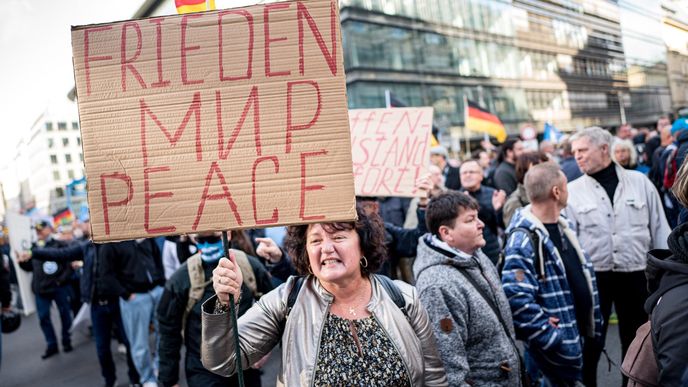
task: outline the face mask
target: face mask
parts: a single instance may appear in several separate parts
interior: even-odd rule
[[[201,259],[206,262],[212,262],[217,261],[224,256],[224,250],[222,240],[214,243],[205,242],[201,243],[197,243],[198,250],[201,252]]]
[[[75,239],[80,239],[84,237],[84,233],[80,228],[76,228],[73,232],[73,235]]]

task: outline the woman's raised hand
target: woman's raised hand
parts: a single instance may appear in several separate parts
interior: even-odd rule
[[[213,271],[213,287],[218,298],[223,305],[227,305],[229,302],[229,295],[234,295],[235,302],[238,302],[241,292],[241,286],[243,281],[243,277],[240,269],[236,262],[236,258],[233,252],[229,252],[229,259],[225,258],[220,259],[217,266]]]

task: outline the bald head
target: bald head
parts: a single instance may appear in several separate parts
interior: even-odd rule
[[[564,174],[562,173],[558,164],[553,162],[545,162],[531,167],[526,174],[524,179],[524,183],[528,198],[533,204],[545,202],[554,198],[552,194],[554,186],[565,190],[567,180]]]

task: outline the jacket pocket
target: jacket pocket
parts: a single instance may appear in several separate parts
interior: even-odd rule
[[[643,227],[648,225],[649,216],[647,206],[644,201],[636,200],[626,201],[625,205],[625,209],[627,214],[627,219],[630,225],[635,226],[639,226]]]
[[[593,230],[601,227],[601,220],[600,212],[596,205],[585,205],[577,208],[576,211],[578,219],[578,224],[579,232],[583,232]]]

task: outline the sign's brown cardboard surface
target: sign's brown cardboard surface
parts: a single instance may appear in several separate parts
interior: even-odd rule
[[[351,126],[352,148],[356,195],[363,196],[393,196],[412,197],[416,195],[414,187],[416,179],[422,176],[429,165],[430,138],[432,131],[433,108],[429,107],[417,108],[357,109],[349,110],[349,121]]]
[[[94,241],[100,242],[204,231],[355,219],[355,205],[350,142],[338,7],[335,0],[314,0],[266,4],[243,8],[76,27],[72,28],[73,57]]]

